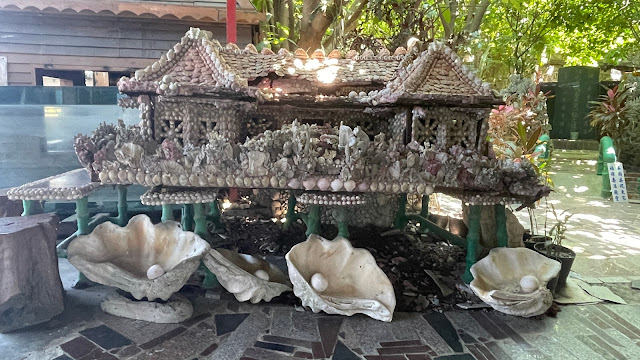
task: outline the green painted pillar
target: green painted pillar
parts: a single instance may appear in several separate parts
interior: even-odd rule
[[[224,228],[222,224],[222,220],[220,204],[218,200],[216,200],[210,203],[210,210],[208,216],[209,220],[213,226],[212,227],[212,233],[219,233],[224,232]]]
[[[496,231],[497,243],[498,247],[508,247],[508,235],[507,228],[506,213],[505,206],[500,204],[494,204],[494,210],[496,222]]]
[[[406,214],[407,194],[400,194],[398,200],[398,209],[395,217],[394,224],[395,229],[404,229],[407,224],[408,220]]]
[[[193,206],[193,219],[195,224],[195,228],[194,232],[204,239],[210,238],[209,237],[207,226],[207,220],[204,214],[204,204],[200,203],[191,205]]]
[[[88,197],[84,197],[76,200],[76,205],[77,231],[77,235],[85,235],[90,232],[89,227],[89,220],[88,201]]]
[[[312,234],[320,234],[320,209],[319,205],[310,205],[306,223],[307,228],[306,232],[306,236],[310,236]]]
[[[346,207],[342,206],[338,206],[336,209],[337,213],[336,219],[338,230],[338,236],[340,236],[348,239],[350,235],[349,233],[348,226],[348,216]]]
[[[173,213],[173,208],[172,204],[162,204],[162,213],[161,220],[162,222],[171,221],[175,221],[175,219]]]
[[[109,220],[116,224],[120,226],[126,226],[128,221],[128,215],[127,192],[127,187],[123,185],[117,185],[118,195],[118,202],[117,206],[118,212],[118,216],[110,218]]]
[[[467,246],[466,267],[465,272],[462,278],[463,281],[468,284],[474,279],[470,271],[471,266],[476,262],[476,253],[480,235],[480,219],[481,209],[479,205],[469,205],[469,211],[468,226],[469,228],[467,238]]]
[[[188,231],[193,231],[194,227],[193,218],[193,205],[191,204],[185,204],[183,205],[182,214],[182,226],[183,230]]]
[[[429,206],[430,196],[428,195],[423,195],[421,199],[422,205],[421,210],[419,215],[423,218],[428,219],[429,211]],[[419,232],[422,233],[426,233],[428,229],[427,226],[426,222],[422,222],[420,223]]]
[[[36,202],[36,200],[23,200],[23,212],[20,216],[27,216],[36,214],[40,212],[40,209],[35,206]]]
[[[295,195],[292,191],[291,191],[288,199],[288,203],[287,212],[285,216],[285,222],[283,227],[285,230],[289,228],[298,218],[295,209],[297,202]]]

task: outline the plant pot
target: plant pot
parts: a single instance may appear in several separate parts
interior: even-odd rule
[[[555,245],[550,245],[546,246],[544,242],[539,242],[533,248],[538,252],[561,263],[561,269],[558,276],[555,289],[548,287],[554,294],[556,290],[562,289],[566,285],[566,281],[569,275],[571,268],[576,256],[575,252],[563,246]],[[547,250],[551,247],[552,253],[548,253]],[[554,283],[553,279],[549,284]]]
[[[551,237],[543,235],[534,235],[527,238],[529,239],[524,239],[524,241],[525,247],[531,250],[535,250],[534,248],[535,244],[540,243],[550,242],[552,239]]]
[[[579,132],[572,132],[574,131],[570,132],[570,140],[578,140],[579,136]]]

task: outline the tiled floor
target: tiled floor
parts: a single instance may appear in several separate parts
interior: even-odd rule
[[[217,291],[208,299],[197,287],[186,287],[182,292],[194,302],[195,312],[192,318],[180,324],[156,324],[120,318],[102,313],[98,304],[111,289],[99,285],[86,290],[74,290],[69,288],[76,273],[65,260],[61,260],[63,282],[68,289],[65,313],[48,323],[8,334],[0,334],[0,347],[3,351],[2,359],[83,359],[125,359],[148,360],[209,359],[224,360],[331,359],[402,360],[435,359],[503,360],[514,359],[640,359],[640,305],[638,301],[630,301],[631,305],[564,306],[558,316],[527,319],[504,315],[492,310],[461,310],[442,313],[395,313],[392,323],[385,323],[360,315],[346,317],[318,314],[291,306],[264,303],[256,305],[238,302],[225,291]]]

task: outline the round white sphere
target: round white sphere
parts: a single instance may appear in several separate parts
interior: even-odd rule
[[[311,278],[311,287],[318,292],[322,292],[326,290],[328,286],[328,282],[325,276],[320,273],[315,273]]]
[[[147,271],[147,275],[148,279],[153,280],[161,276],[165,273],[165,270],[160,265],[156,264],[153,264]]]
[[[532,275],[526,275],[520,280],[520,284],[521,288],[524,293],[531,293],[537,289],[539,288],[540,284],[539,280],[534,276]]]
[[[266,281],[269,281],[269,274],[265,271],[260,269],[254,272],[254,275],[259,278]]]

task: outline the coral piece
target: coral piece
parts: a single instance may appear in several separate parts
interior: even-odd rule
[[[91,280],[102,284],[119,288],[130,293],[139,300],[146,296],[149,300],[161,299],[166,301],[172,294],[180,289],[197,268],[201,258],[209,249],[208,243],[192,232],[183,231],[179,223],[170,221],[154,225],[146,215],[137,215],[130,220],[125,228],[109,222],[98,225],[91,234],[77,237],[68,247],[68,261]],[[164,274],[152,280],[147,277],[148,269],[156,264],[164,268]]]
[[[524,248],[495,248],[484,258],[472,266],[470,270],[474,278],[470,285],[471,289],[486,303],[503,313],[525,317],[537,316],[546,312],[553,302],[553,295],[546,287],[548,282],[557,276],[561,267],[560,263],[531,250]]]
[[[237,300],[243,302],[248,300],[252,303],[257,303],[261,301],[270,302],[273,297],[277,296],[286,291],[291,291],[291,284],[286,276],[277,267],[262,259],[249,255],[236,253],[226,249],[211,249],[204,258],[203,262],[211,272],[215,274],[221,285],[235,296]]]
[[[323,311],[330,314],[338,314],[350,316],[357,313],[362,313],[382,321],[391,321],[396,302],[394,291],[388,278],[377,265],[373,256],[366,249],[354,249],[347,239],[339,237],[330,241],[316,235],[311,235],[305,242],[295,245],[286,255],[286,259],[292,284],[295,295],[301,299],[304,306],[310,307],[313,312]]]

